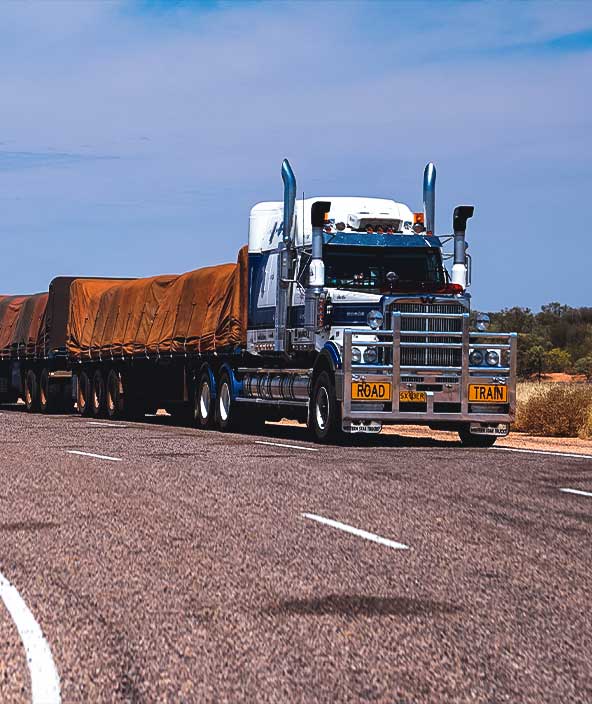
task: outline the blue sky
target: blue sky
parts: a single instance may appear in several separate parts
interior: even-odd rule
[[[296,172],[300,194],[389,196],[420,209],[422,168],[429,159],[438,165],[437,222],[440,233],[450,231],[452,208],[461,202],[476,205],[468,236],[474,263],[473,303],[483,310],[521,304],[535,308],[552,299],[572,305],[592,305],[589,202],[592,186],[592,3],[582,2],[290,2],[54,2],[6,2],[0,5],[0,242],[0,288],[7,293],[44,290],[54,274],[145,275],[186,270],[233,259],[247,235],[249,209],[256,201],[281,198],[280,160],[288,155]]]

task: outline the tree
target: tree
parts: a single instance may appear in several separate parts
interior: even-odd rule
[[[577,374],[582,374],[586,376],[587,380],[592,381],[592,354],[575,361],[574,368]]]
[[[571,367],[572,361],[571,356],[567,350],[555,347],[544,353],[544,367],[546,371],[555,372],[564,372]]]
[[[545,355],[545,349],[540,345],[533,345],[526,353],[526,367],[525,371],[529,374],[537,373],[540,381]]]

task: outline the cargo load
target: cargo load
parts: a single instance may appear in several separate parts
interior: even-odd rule
[[[77,361],[114,357],[153,356],[211,352],[244,347],[246,343],[248,268],[247,247],[240,250],[237,264],[226,264],[203,268],[178,275],[163,275],[109,284],[103,281],[79,279],[72,282],[70,289],[70,305],[67,329],[67,349],[71,357]]]
[[[39,294],[15,296],[6,296],[0,297],[0,358],[30,358],[35,356],[41,329],[45,315],[48,297],[48,293],[39,293]]]

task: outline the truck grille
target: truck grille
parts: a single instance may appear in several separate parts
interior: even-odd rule
[[[391,307],[391,311],[399,311],[406,314],[425,313],[456,314],[460,317],[453,319],[405,316],[401,318],[401,331],[462,332],[463,326],[462,314],[467,310],[460,303],[423,303],[395,302]],[[401,366],[445,366],[460,367],[462,363],[462,349],[440,347],[438,348],[406,347],[401,349]],[[435,338],[418,335],[405,335],[402,339],[406,342],[419,342],[460,343],[460,337],[441,337]]]

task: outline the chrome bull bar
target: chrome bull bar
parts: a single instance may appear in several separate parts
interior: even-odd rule
[[[344,329],[342,376],[342,420],[347,421],[371,420],[395,423],[439,422],[448,423],[472,421],[486,423],[512,423],[515,417],[516,397],[517,333],[469,331],[469,313],[412,313],[392,311],[392,330],[374,330],[370,328]],[[426,393],[426,411],[400,409],[402,375],[434,378],[438,376],[458,377],[458,401],[461,411],[443,412],[434,410],[435,393]],[[486,412],[481,407],[478,412],[471,411],[469,399],[469,384],[505,384],[507,388],[507,413]],[[390,407],[386,410],[386,402],[381,410],[364,409],[365,401],[352,401],[352,384],[357,381],[391,383]],[[401,352],[404,348],[461,350],[460,365],[402,364]],[[401,318],[427,318],[462,319],[462,331],[402,330]],[[353,346],[361,348],[374,347],[385,351],[386,360],[379,364],[354,363],[352,359]],[[500,356],[500,366],[469,366],[469,352],[475,349],[496,350]],[[506,366],[501,365],[504,355],[510,360]],[[411,337],[424,339],[424,341],[409,341]],[[437,338],[447,338],[444,343]]]

